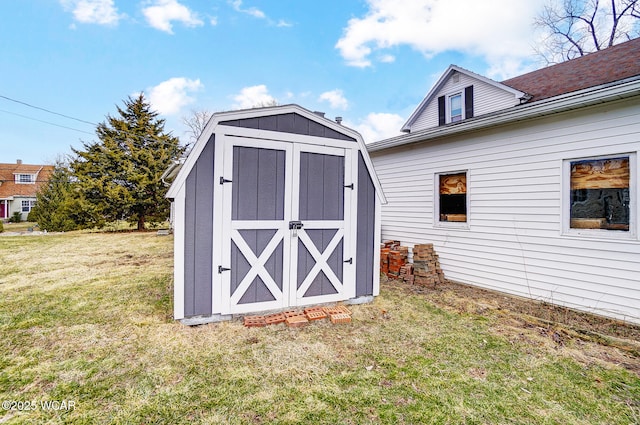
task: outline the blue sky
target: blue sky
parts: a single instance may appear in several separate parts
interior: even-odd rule
[[[58,156],[72,153],[70,147],[81,147],[81,141],[96,140],[91,123],[103,122],[107,114],[115,115],[124,98],[143,91],[155,110],[166,120],[166,130],[186,141],[188,137],[181,119],[193,110],[221,111],[245,108],[274,100],[280,104],[296,103],[308,109],[323,111],[329,117],[344,116],[344,124],[361,132],[367,143],[398,134],[401,126],[445,69],[453,63],[499,81],[537,67],[533,50],[536,35],[532,22],[543,0],[346,0],[335,1],[249,0],[31,0],[0,2],[0,38],[3,46],[0,58],[0,162],[53,163]]]

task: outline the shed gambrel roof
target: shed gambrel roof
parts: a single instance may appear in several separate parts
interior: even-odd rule
[[[386,203],[386,201],[362,136],[358,132],[295,104],[215,113],[211,118],[189,154],[180,168],[166,195],[167,198],[174,198],[178,190],[185,182],[191,170],[202,152],[219,125],[230,126],[239,126],[247,128],[255,128],[265,132],[265,138],[271,132],[298,134],[304,134],[315,137],[321,137],[345,141],[347,143],[357,143],[365,164],[377,193],[382,203]],[[301,118],[298,120],[278,119],[292,114]]]
[[[453,64],[448,67],[448,68],[442,75],[419,105],[414,111],[400,131],[407,132],[411,131],[411,127],[424,111],[431,102],[435,99],[437,95],[454,73],[458,72],[502,90],[510,93],[514,95],[514,99],[520,99],[526,97],[526,93],[512,87],[503,84]]]

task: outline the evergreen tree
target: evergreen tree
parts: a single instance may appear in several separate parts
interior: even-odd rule
[[[37,202],[29,214],[28,220],[37,222],[41,229],[51,231],[68,231],[93,227],[92,215],[92,206],[87,203],[82,193],[74,185],[72,176],[68,166],[63,161],[58,161],[46,185],[42,186],[37,193]]]
[[[77,157],[72,162],[70,167],[82,197],[77,201],[87,204],[89,220],[94,226],[101,226],[106,221],[125,219],[136,224],[138,230],[143,230],[147,221],[162,221],[168,218],[170,205],[168,200],[164,198],[167,188],[161,183],[161,175],[182,152],[178,139],[164,132],[164,119],[157,119],[158,113],[153,111],[142,93],[135,98],[131,97],[124,101],[124,108],[117,107],[118,117],[107,116],[107,121],[99,124],[96,131],[99,142],[83,143],[84,150],[73,150]]]

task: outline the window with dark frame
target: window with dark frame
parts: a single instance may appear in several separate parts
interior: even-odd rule
[[[570,228],[577,229],[602,229],[620,231],[629,231],[630,217],[630,165],[629,156],[600,159],[594,159],[571,161],[570,166]]]
[[[467,179],[466,172],[453,174],[443,174],[439,175],[439,220],[442,222],[467,222]]]

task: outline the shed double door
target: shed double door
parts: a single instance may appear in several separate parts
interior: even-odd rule
[[[217,270],[221,279],[223,313],[240,313],[343,300],[349,297],[351,290],[345,282],[354,282],[355,271],[351,240],[352,216],[350,212],[351,194],[344,194],[354,188],[345,182],[346,176],[351,176],[350,151],[340,148],[244,138],[232,138],[225,144],[224,175],[219,182],[224,186],[224,224],[221,264]]]

